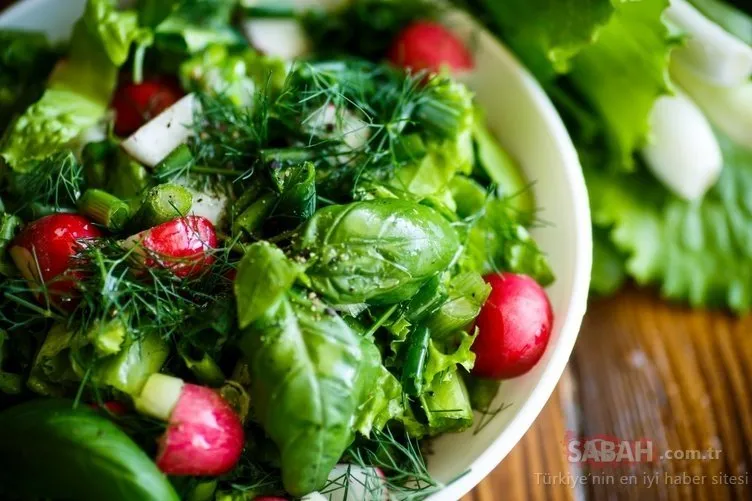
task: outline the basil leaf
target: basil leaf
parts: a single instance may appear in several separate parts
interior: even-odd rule
[[[269,310],[279,302],[292,286],[299,272],[298,267],[286,257],[281,250],[265,242],[259,242],[250,246],[238,267],[237,276],[234,283],[234,288],[237,304],[238,323],[241,328],[245,328],[260,318]]]
[[[280,451],[283,485],[292,496],[301,496],[325,485],[329,473],[354,438],[353,428],[358,410],[369,397],[370,386],[377,377],[380,364],[378,350],[371,349],[372,342],[356,333],[331,309],[294,293],[283,299],[274,313],[253,324],[240,342],[252,373],[251,395],[257,417]]]
[[[458,236],[452,226],[434,210],[416,203],[398,199],[381,199],[336,206],[330,206],[318,211],[303,229],[302,237],[297,243],[297,250],[304,256],[309,258],[307,274],[315,290],[336,304],[361,303],[392,303],[410,299],[420,288],[424,282],[450,265],[460,247]]]

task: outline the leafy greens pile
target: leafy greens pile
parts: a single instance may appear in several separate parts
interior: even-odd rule
[[[723,154],[724,164],[720,179],[700,202],[688,202],[675,195],[648,171],[638,152],[650,139],[650,113],[657,99],[676,89],[674,52],[686,42],[686,36],[665,18],[669,0],[595,0],[584,3],[572,2],[466,0],[462,2],[507,43],[538,77],[562,114],[579,151],[589,189],[594,225],[595,247],[592,289],[603,294],[615,291],[629,276],[641,284],[658,284],[663,296],[698,306],[723,306],[742,313],[752,309],[752,248],[749,237],[752,226],[752,213],[748,196],[752,171],[751,146],[727,135],[718,116],[708,112]],[[752,14],[718,0],[692,0],[692,4],[709,19],[748,45],[752,34]],[[752,116],[749,99],[737,102],[738,113]]]
[[[0,33],[0,63],[6,69],[0,89],[0,116],[7,127],[2,141],[0,263],[0,407],[40,395],[70,397],[78,401],[129,400],[139,394],[149,376],[159,371],[218,388],[248,414],[246,452],[238,468],[208,487],[218,500],[236,500],[285,491],[296,496],[324,487],[331,470],[341,458],[383,468],[395,495],[422,496],[437,488],[426,472],[416,439],[468,428],[474,419],[467,383],[474,360],[472,325],[491,289],[481,275],[501,270],[528,274],[545,286],[554,279],[544,257],[528,233],[534,204],[514,164],[489,133],[468,89],[445,75],[406,74],[375,60],[375,49],[329,45],[316,56],[290,65],[252,50],[234,25],[235,4],[216,0],[142,1],[135,10],[117,10],[114,0],[90,0],[59,65],[52,71],[58,52],[35,34],[7,32]],[[123,201],[128,219],[107,224],[107,234],[83,248],[76,259],[79,295],[74,309],[60,308],[51,288],[22,279],[4,251],[24,224],[51,213],[75,212],[90,189],[102,190]],[[130,73],[136,80],[150,74],[171,75],[198,100],[190,138],[151,170],[126,154],[110,131],[109,105],[119,80]],[[217,224],[220,243],[202,274],[182,275],[163,268],[134,266],[137,251],[121,244],[128,236],[170,219],[186,215],[208,200],[221,208]],[[116,418],[116,422],[149,452],[159,428],[146,419]],[[393,31],[423,11],[386,2],[389,24],[372,29]],[[336,29],[335,18],[309,15],[306,22],[312,37]],[[207,488],[200,479],[174,482],[186,494]],[[357,2],[341,16],[357,17],[370,2]],[[164,192],[176,194],[162,212],[153,208]]]

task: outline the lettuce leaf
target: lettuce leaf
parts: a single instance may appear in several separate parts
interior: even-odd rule
[[[633,153],[645,143],[649,133],[649,115],[655,101],[660,96],[670,92],[670,84],[668,76],[668,60],[670,51],[677,41],[662,22],[662,15],[668,4],[668,0],[615,0],[616,9],[608,24],[600,31],[596,42],[582,50],[574,60],[568,77],[576,88],[600,115],[605,124],[606,137],[611,154],[609,162],[613,168],[631,170],[634,166]]]
[[[146,2],[142,7],[142,18],[153,25],[160,17],[164,17],[155,28],[155,42],[158,47],[181,54],[194,54],[203,50],[211,45],[247,45],[246,41],[231,25],[231,19],[237,2],[233,0],[182,0],[173,2],[171,13],[167,5],[154,8],[155,2]],[[146,9],[153,9],[147,13]]]
[[[460,0],[457,3],[473,12],[493,31],[501,36],[540,80],[550,80],[558,73],[564,73],[569,70],[572,58],[584,48],[592,44],[596,37],[599,29],[608,22],[614,8],[608,0]]]
[[[144,35],[135,22],[135,13],[130,11],[116,11],[114,0],[90,0],[83,17],[77,22],[72,35],[67,61],[59,64],[50,79],[47,90],[39,101],[30,107],[12,126],[6,133],[0,153],[11,168],[19,172],[25,172],[31,169],[37,160],[47,157],[73,141],[83,132],[96,124],[104,115],[116,85],[118,66],[124,62],[128,54],[127,45]]]
[[[719,181],[699,204],[690,204],[675,197],[647,172],[628,174],[605,173],[600,169],[587,165],[585,171],[590,193],[594,224],[607,229],[611,240],[618,251],[626,254],[626,270],[639,284],[657,284],[665,298],[690,302],[692,306],[724,306],[740,313],[752,310],[752,232],[752,203],[748,195],[752,190],[752,152],[737,145],[721,134],[716,133],[723,150],[725,164]],[[597,270],[603,263],[596,263]]]

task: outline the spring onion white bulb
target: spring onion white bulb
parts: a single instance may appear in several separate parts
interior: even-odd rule
[[[650,143],[641,151],[648,166],[657,178],[668,188],[683,199],[690,201],[700,199],[719,177],[723,163],[722,153],[708,121],[698,107],[685,95],[678,91],[672,96],[663,96],[657,100],[651,112],[650,120],[652,137]]]
[[[752,48],[707,18],[685,0],[671,0],[670,6],[665,13],[666,19],[680,28],[687,36],[686,44],[682,47],[675,49],[672,56],[695,71],[706,79],[723,86],[736,86],[752,77]]]
[[[282,18],[257,18],[244,21],[243,28],[246,36],[253,46],[264,54],[286,60],[291,60],[308,54],[311,49],[311,43],[301,24],[296,19]]]
[[[672,62],[671,69],[671,74],[674,79],[700,107],[708,117],[712,123],[737,143],[752,150],[752,81],[747,81],[735,87],[725,87],[717,86],[700,78],[690,70],[680,63]]]
[[[194,114],[200,104],[194,94],[188,94],[141,127],[122,143],[123,149],[131,156],[148,167],[154,167],[171,152],[186,141],[194,133],[190,127],[194,119]]]

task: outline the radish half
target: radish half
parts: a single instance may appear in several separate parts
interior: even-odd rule
[[[58,306],[74,307],[77,302],[76,293],[77,282],[83,277],[80,271],[72,270],[74,256],[83,248],[85,240],[103,236],[98,228],[85,217],[73,214],[53,214],[34,221],[25,227],[12,243],[9,249],[10,255],[23,277],[33,285],[45,284],[49,296]]]
[[[132,157],[141,163],[149,167],[154,167],[176,148],[187,141],[195,133],[190,127],[194,120],[194,114],[200,107],[200,103],[194,94],[188,94],[158,115],[153,119],[142,126],[122,143],[123,149]]]
[[[182,277],[201,275],[216,260],[211,251],[217,247],[217,238],[215,229],[211,222],[205,218],[197,216],[187,216],[172,220],[149,229],[132,236],[120,243],[124,248],[133,250],[143,265],[147,267],[161,267],[169,269],[177,276]]]
[[[240,458],[244,445],[244,433],[242,424],[230,405],[218,393],[207,387],[184,383],[181,379],[161,374],[153,374],[147,382],[140,396],[135,399],[135,407],[140,413],[168,422],[167,430],[160,439],[156,463],[160,470],[166,474],[177,476],[219,476],[233,469]]]

